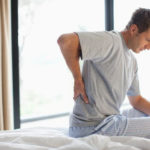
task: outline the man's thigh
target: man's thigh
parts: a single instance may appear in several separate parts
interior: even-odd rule
[[[124,132],[124,135],[127,136],[136,136],[141,137],[150,138],[150,117],[148,116],[146,117],[139,117],[131,118],[127,118],[127,126]]]
[[[134,108],[130,108],[130,109],[123,110],[121,114],[122,115],[126,116],[128,118],[141,117],[148,117],[148,115]]]
[[[108,120],[110,121],[105,120],[95,128],[95,133],[96,133],[109,136],[134,136],[150,138],[150,117],[137,117],[129,118],[125,116],[121,115],[114,115],[113,117]]]

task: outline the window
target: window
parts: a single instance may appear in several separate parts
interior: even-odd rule
[[[21,119],[31,118],[36,117],[50,115],[60,114],[72,111],[73,101],[73,78],[69,70],[66,65],[63,57],[61,53],[57,44],[57,39],[62,33],[66,33],[78,31],[95,31],[104,30],[104,1],[94,0],[28,0],[19,0],[18,12],[19,18],[19,59],[20,89]]]

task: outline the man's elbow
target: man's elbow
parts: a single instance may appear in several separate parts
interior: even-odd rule
[[[136,108],[139,102],[142,97],[139,95],[137,96],[130,96],[128,97],[130,101],[130,104],[135,108]]]
[[[71,37],[73,37],[69,35],[71,34],[63,34],[59,36],[57,40],[57,42],[59,46],[61,51],[65,51],[68,50],[68,49],[71,45],[73,40],[72,39]]]
[[[78,36],[74,33],[69,33],[67,34],[63,34],[60,36],[59,37],[57,40],[58,46],[59,44],[60,49],[64,56],[65,55],[67,54],[67,56],[69,52],[70,54],[71,55],[77,58],[78,60],[80,53],[79,55],[80,49],[79,39]]]
[[[57,40],[58,45],[61,47],[62,43],[63,45],[65,40],[65,35],[63,34],[59,36]]]
[[[72,46],[72,44],[76,46],[80,45],[79,44],[79,41],[78,36],[74,33],[69,33],[67,34],[63,34],[58,37],[57,42],[59,46],[63,45],[66,44],[64,45],[69,45],[70,47],[70,43]]]

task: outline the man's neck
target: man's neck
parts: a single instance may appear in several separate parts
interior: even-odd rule
[[[128,48],[130,49],[130,44],[129,39],[130,41],[130,34],[128,30],[125,30],[121,31],[121,33]]]

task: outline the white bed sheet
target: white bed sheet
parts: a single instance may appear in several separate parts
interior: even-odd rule
[[[54,129],[50,128],[43,128],[39,127],[41,128],[19,129],[21,130],[6,131],[0,132],[0,150],[150,150],[150,139],[134,137],[111,137],[99,135],[93,135],[82,138],[73,138],[69,137],[61,130]]]

